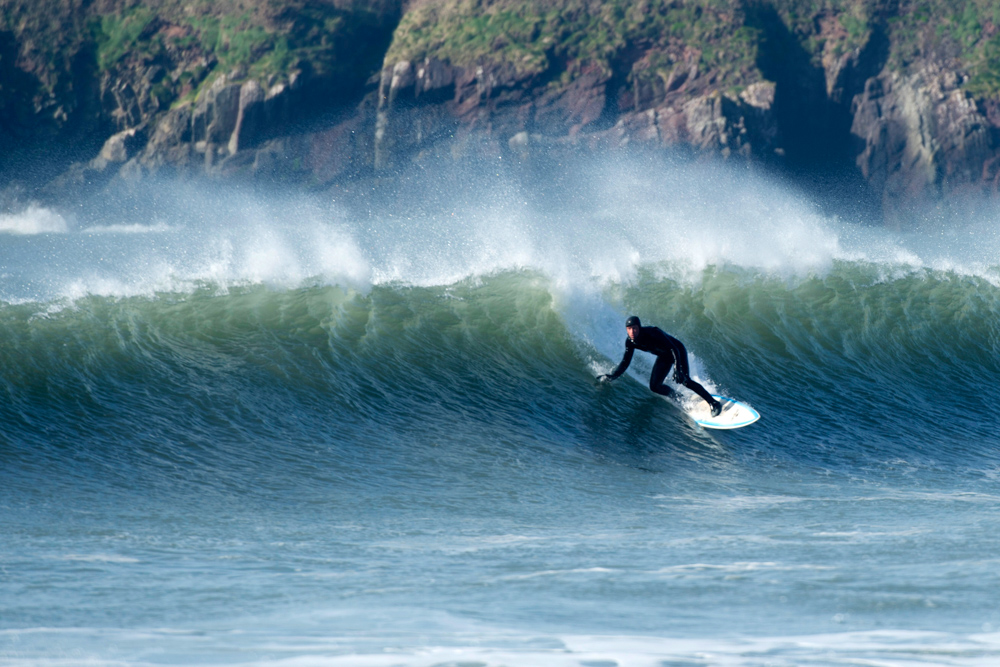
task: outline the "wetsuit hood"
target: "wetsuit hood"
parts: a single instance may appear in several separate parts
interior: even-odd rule
[[[633,315],[628,317],[625,324],[626,328],[633,327],[641,327],[641,321],[637,316]]]

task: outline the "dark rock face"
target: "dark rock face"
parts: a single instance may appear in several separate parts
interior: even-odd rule
[[[523,158],[534,152],[583,147],[594,150],[621,150],[631,146],[658,149],[687,145],[697,153],[770,160],[778,146],[779,130],[774,113],[775,85],[767,80],[749,86],[740,97],[724,95],[708,87],[697,90],[697,66],[686,66],[657,93],[625,91],[634,98],[642,96],[644,109],[608,114],[611,75],[596,68],[582,67],[580,74],[564,87],[553,88],[530,77],[521,77],[512,67],[494,67],[486,63],[473,68],[455,67],[430,58],[418,64],[404,61],[387,66],[382,73],[378,97],[374,167],[383,170],[412,159],[419,159],[422,152],[446,150],[461,156],[473,147],[476,154],[499,154],[509,152]]]
[[[228,145],[230,153],[234,154],[240,150],[254,146],[258,143],[265,127],[267,119],[265,111],[265,93],[257,81],[251,80],[241,85],[236,120]]]
[[[980,109],[971,96],[959,88],[961,81],[955,72],[930,65],[907,77],[889,72],[867,80],[863,93],[855,98],[852,133],[864,143],[856,161],[863,175],[882,196],[888,209],[899,208],[900,204],[920,205],[942,195],[995,187],[998,147],[995,136],[997,126]]]
[[[0,30],[0,180],[17,179],[28,172],[41,179],[55,177],[68,162],[91,159],[115,128],[102,113],[100,106],[98,77],[94,63],[92,44],[77,45],[63,54],[64,67],[57,78],[44,70],[40,56],[34,53],[22,53],[21,45],[13,33]],[[59,95],[47,93],[48,89],[59,91]]]
[[[228,84],[225,77],[220,77],[206,92],[199,96],[192,114],[192,139],[196,144],[202,141],[206,144],[225,145],[227,146],[235,128],[240,104],[240,86],[236,84]]]

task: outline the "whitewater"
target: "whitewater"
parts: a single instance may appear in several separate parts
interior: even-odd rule
[[[0,665],[271,665],[673,667],[996,665],[1000,660],[1000,254],[1000,207],[926,213],[894,228],[823,212],[808,196],[764,174],[714,165],[658,162],[580,162],[541,182],[524,182],[498,164],[492,176],[436,173],[386,198],[261,191],[201,182],[159,182],[67,209],[25,203],[0,219]],[[737,432],[705,431],[645,386],[652,361],[638,354],[627,376],[608,386],[596,382],[624,353],[624,318],[632,314],[679,337],[691,351],[693,375],[709,389],[751,403],[763,419]]]

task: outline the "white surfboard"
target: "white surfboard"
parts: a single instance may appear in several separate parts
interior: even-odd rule
[[[743,427],[753,423],[760,419],[760,414],[752,407],[734,399],[718,395],[712,395],[723,404],[723,411],[716,417],[711,417],[711,408],[705,401],[699,398],[692,404],[688,404],[684,406],[685,411],[696,423],[705,428],[718,429],[734,429]]]

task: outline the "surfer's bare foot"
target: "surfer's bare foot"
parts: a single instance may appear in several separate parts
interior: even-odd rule
[[[720,415],[722,411],[723,407],[719,401],[716,400],[711,403],[711,413],[712,417],[716,417]]]

